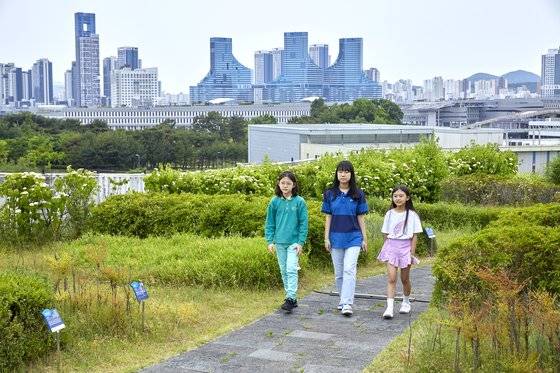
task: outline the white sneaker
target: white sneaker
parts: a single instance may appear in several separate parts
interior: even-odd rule
[[[353,312],[351,305],[347,304],[343,305],[343,306],[341,311],[342,315],[346,316],[350,316],[354,313]]]
[[[383,318],[386,319],[392,319],[393,317],[393,307],[389,306],[388,306],[383,314]]]
[[[411,309],[411,304],[407,302],[402,302],[401,305],[399,312],[401,314],[406,314],[410,313]]]

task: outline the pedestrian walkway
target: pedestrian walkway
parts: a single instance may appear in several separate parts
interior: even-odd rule
[[[339,298],[325,294],[313,293],[297,301],[299,305],[291,315],[278,311],[195,349],[148,368],[143,372],[319,372],[323,373],[336,372],[359,372],[370,364],[374,357],[394,338],[403,332],[408,326],[409,318],[415,319],[428,307],[427,303],[414,302],[412,315],[395,314],[395,319],[385,321],[382,317],[386,301],[367,299],[355,299],[354,314],[351,318],[342,316],[336,308]],[[430,300],[433,285],[433,280],[430,267],[418,267],[411,271],[413,290],[412,298]],[[386,276],[375,276],[358,281],[356,293],[385,294]],[[395,307],[398,312],[399,305],[397,301]]]

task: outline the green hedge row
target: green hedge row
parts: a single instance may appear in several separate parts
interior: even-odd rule
[[[456,203],[444,203],[440,202],[431,204],[414,202],[414,206],[422,221],[423,226],[430,226],[439,230],[447,230],[468,227],[477,229],[487,226],[491,221],[496,220],[503,209],[495,207],[491,208],[487,207],[480,207],[464,205]],[[390,204],[389,200],[374,198],[369,198],[368,202],[371,210],[379,214],[384,215],[389,208]]]
[[[41,312],[45,308],[53,307],[53,296],[52,291],[46,280],[35,275],[16,272],[5,272],[0,274],[0,372],[14,371],[23,368],[24,364],[33,361],[47,353],[54,345],[53,340],[43,322]]]
[[[141,280],[148,284],[168,284],[201,286],[210,288],[219,287],[234,287],[250,289],[264,289],[280,287],[282,283],[276,257],[268,252],[264,238],[244,238],[240,237],[204,238],[189,234],[178,234],[171,237],[150,237],[145,239],[121,236],[87,235],[73,242],[61,244],[57,249],[70,254],[75,260],[76,265],[83,270],[95,272],[96,264],[92,262],[92,252],[101,247],[107,254],[100,266],[113,269],[115,273],[123,273],[123,281],[129,278]],[[300,267],[305,270],[307,263],[307,256],[303,254],[300,258]]]
[[[441,182],[442,192],[442,201],[455,202],[466,204],[489,205],[526,205],[536,203],[548,203],[556,201],[560,201],[560,186],[543,180],[537,177],[530,177],[518,176],[511,178],[501,176],[476,174],[458,177],[447,178]]]
[[[529,288],[546,290],[554,294],[560,294],[560,214],[560,204],[550,204],[517,209],[505,210],[486,228],[476,233],[458,239],[439,251],[433,270],[436,280],[435,299],[440,300],[445,298],[447,293],[464,294],[478,294],[483,298],[487,284],[476,274],[480,270],[504,271],[517,281],[521,283],[527,282]]]
[[[141,238],[152,236],[170,236],[176,233],[189,233],[207,237],[219,237],[233,235],[245,237],[264,237],[264,228],[267,206],[271,197],[232,195],[215,195],[154,193],[146,194],[135,193],[124,195],[112,196],[92,210],[92,216],[90,227],[94,232],[104,234],[134,236]],[[323,250],[324,218],[320,211],[320,202],[308,200],[309,220],[308,243],[303,247],[313,259],[325,260],[329,258]]]

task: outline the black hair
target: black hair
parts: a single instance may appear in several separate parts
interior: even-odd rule
[[[332,197],[336,196],[339,190],[340,182],[337,175],[338,171],[346,171],[350,172],[351,176],[349,182],[349,189],[348,194],[351,198],[355,200],[359,200],[362,192],[357,186],[354,168],[351,162],[346,160],[342,160],[344,161],[339,162],[336,168],[334,175],[333,183],[329,189],[327,189],[326,193],[331,193]]]
[[[396,185],[391,191],[391,205],[389,209],[395,208],[397,207],[393,200],[393,195],[396,191],[400,190],[405,193],[405,194],[408,198],[406,202],[405,203],[405,208],[406,212],[405,221],[403,227],[403,235],[406,230],[407,223],[408,221],[409,211],[411,210],[417,212],[414,208],[412,200],[411,193],[408,187],[404,185]]]
[[[275,188],[275,195],[279,197],[283,197],[283,194],[279,186],[279,181],[285,177],[289,178],[294,184],[294,186],[292,189],[292,196],[297,196],[299,191],[299,189],[295,174],[293,172],[289,171],[284,171],[278,176]]]

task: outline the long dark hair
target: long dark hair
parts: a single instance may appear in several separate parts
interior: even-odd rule
[[[354,168],[351,162],[346,160],[342,160],[337,166],[334,175],[332,186],[326,191],[331,193],[332,197],[336,196],[339,190],[340,182],[338,179],[337,172],[340,171],[346,171],[350,172],[351,176],[349,182],[349,189],[348,194],[352,199],[357,200],[361,197],[361,190],[357,186]]]
[[[279,183],[282,178],[286,177],[290,179],[294,184],[294,186],[292,189],[292,196],[297,196],[299,191],[299,189],[295,174],[293,172],[289,171],[284,171],[278,176],[275,188],[275,195],[279,197],[283,197],[283,194],[279,186]]]
[[[405,204],[406,215],[405,216],[405,222],[404,222],[402,234],[404,235],[408,221],[409,213],[410,210],[417,212],[414,208],[412,200],[411,193],[408,187],[404,185],[397,185],[392,189],[391,194],[391,206],[389,210],[397,207],[395,203],[394,204],[393,195],[394,193],[399,190],[405,193],[405,194],[408,198]]]

